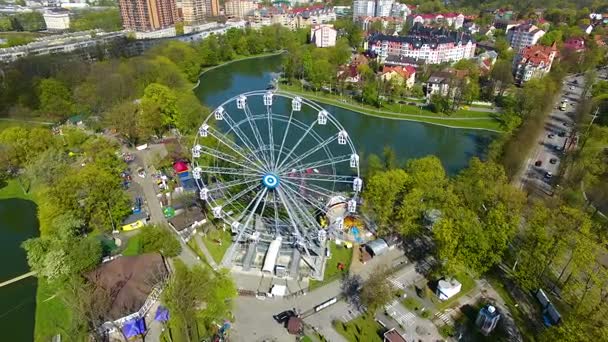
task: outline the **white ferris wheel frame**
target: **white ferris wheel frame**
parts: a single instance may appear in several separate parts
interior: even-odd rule
[[[278,227],[279,221],[291,227],[296,243],[304,248],[309,256],[306,243],[314,238],[310,233],[317,234],[322,229],[310,209],[327,213],[327,200],[324,206],[297,190],[302,188],[311,193],[329,199],[336,195],[334,191],[336,183],[348,183],[353,196],[348,202],[348,212],[356,212],[357,200],[362,187],[359,158],[351,138],[343,127],[333,115],[312,101],[286,93],[259,90],[240,94],[225,101],[209,114],[200,127],[192,149],[193,175],[199,190],[199,195],[210,207],[215,218],[220,218],[236,232],[236,242],[242,241],[243,234],[249,229],[254,215],[263,201],[260,214],[262,218],[268,202],[274,209],[275,233],[279,236]],[[276,96],[291,100],[291,111],[289,116],[272,112],[272,106]],[[305,105],[317,112],[317,118],[308,124],[296,117]],[[246,195],[257,192],[239,213],[224,210]],[[267,113],[253,114],[248,105],[250,99],[261,96]],[[235,180],[205,184],[202,174],[223,175],[240,177]],[[291,148],[285,144],[293,125],[303,134]],[[237,121],[225,110],[226,106],[236,102],[237,110],[243,110],[244,118]],[[314,128],[320,125],[326,126],[329,122],[335,128],[335,132],[324,139]],[[303,177],[296,174],[304,171],[331,166],[332,174],[313,174]],[[306,137],[311,137],[317,145],[299,154],[294,153]],[[287,123],[279,145],[274,139],[275,122]],[[336,165],[346,162],[355,175],[348,176],[336,174]],[[347,147],[351,153],[334,156],[329,146],[334,143]],[[209,124],[211,120],[224,121],[230,128],[226,133]],[[200,166],[198,160],[204,154],[214,158],[213,166]],[[327,158],[301,164],[308,158],[323,149]],[[200,143],[200,138],[212,136],[218,142],[216,146],[205,146]],[[226,200],[221,206],[213,195],[214,191],[220,191]],[[304,184],[304,180],[331,184],[331,190],[315,184]],[[267,136],[265,141],[259,131],[259,124],[266,124]],[[237,194],[231,194],[228,189],[235,186],[247,186]],[[287,220],[279,217],[279,202],[287,213]],[[215,149],[221,144],[232,152],[228,154]],[[228,163],[233,167],[217,167],[218,160]],[[244,133],[242,127],[248,127],[253,135]],[[236,135],[234,140],[227,138],[230,133]],[[273,201],[267,201],[272,192]],[[302,235],[301,228],[306,230]]]

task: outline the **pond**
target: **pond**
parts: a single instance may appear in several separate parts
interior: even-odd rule
[[[0,255],[2,262],[0,269],[0,282],[10,279],[25,273],[29,272],[25,252],[20,246],[24,240],[38,235],[37,207],[34,202],[24,199],[13,198],[9,199],[0,199],[0,234],[1,238]],[[0,288],[0,329],[3,341],[33,341],[37,278],[31,277]]]
[[[385,145],[394,149],[400,162],[429,155],[437,155],[450,175],[466,167],[470,158],[476,156],[483,158],[491,141],[496,137],[496,133],[485,131],[449,128],[430,124],[395,120],[367,116],[359,113],[325,104],[320,105],[335,116],[347,131],[352,139],[359,154],[366,155],[373,153],[381,155]],[[202,103],[213,109],[230,98],[244,92],[265,89],[281,69],[281,55],[234,62],[208,71],[201,76],[199,87],[194,90]]]

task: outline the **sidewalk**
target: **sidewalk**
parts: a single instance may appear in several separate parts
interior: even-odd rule
[[[213,258],[203,241],[200,234],[196,233],[195,235],[194,233],[194,238],[197,245],[201,251],[204,255],[208,263],[214,270],[218,270],[220,268],[219,267]]]

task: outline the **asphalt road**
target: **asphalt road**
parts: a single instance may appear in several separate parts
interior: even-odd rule
[[[520,188],[528,187],[528,190],[551,195],[553,192],[555,184],[555,177],[558,173],[561,159],[565,150],[569,149],[573,133],[574,119],[576,109],[583,91],[584,75],[572,75],[565,78],[559,95],[552,111],[548,116],[545,122],[544,129],[539,137],[537,146],[531,151],[530,156],[526,162],[525,169],[521,176],[520,183]],[[565,103],[565,110],[560,109],[561,103]]]

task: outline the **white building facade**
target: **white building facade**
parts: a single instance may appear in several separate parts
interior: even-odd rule
[[[386,17],[391,16],[392,9],[394,2],[393,0],[377,0],[376,3],[376,7],[375,16],[380,17]]]
[[[376,10],[376,1],[360,0],[355,0],[353,3],[353,17],[355,20],[360,17],[362,17],[375,16]]]
[[[517,51],[529,46],[535,45],[538,41],[546,32],[540,29],[534,25],[530,24],[523,24],[516,26],[512,27],[507,30],[507,40],[512,48]]]
[[[70,24],[69,11],[65,10],[51,10],[53,11],[48,11],[43,14],[44,21],[48,30],[60,31],[69,30]]]
[[[257,7],[256,3],[251,0],[233,0],[225,2],[225,15],[233,17],[242,18],[253,13]]]
[[[336,42],[337,32],[333,27],[333,25],[323,24],[321,25],[317,25],[311,26],[311,42],[315,44],[315,46],[320,48],[331,47],[335,46]]]

